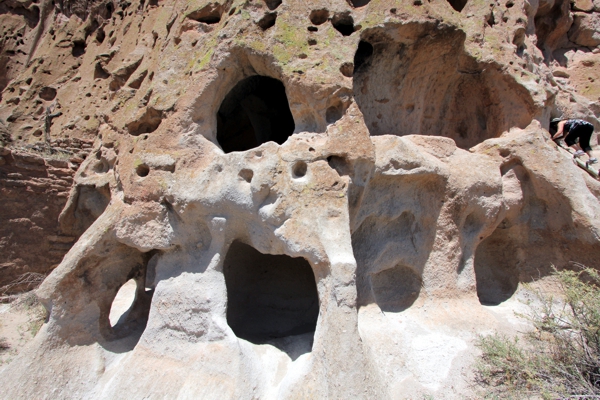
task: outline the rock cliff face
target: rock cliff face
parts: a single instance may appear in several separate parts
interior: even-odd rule
[[[78,240],[37,291],[50,317],[30,347],[0,373],[3,397],[167,398],[405,398],[428,394],[448,398],[472,393],[468,377],[476,334],[518,327],[512,315],[521,282],[543,282],[553,266],[566,267],[573,261],[596,267],[600,251],[600,183],[575,166],[568,155],[551,141],[547,130],[550,118],[562,115],[587,119],[599,130],[598,5],[588,0],[550,2],[339,0],[299,2],[289,0],[83,1],[12,1],[1,4],[3,87],[0,115],[5,145],[15,147],[58,138],[94,140],[91,150],[76,172],[69,198],[60,216],[60,233]],[[133,279],[137,288],[131,307],[117,320],[109,316],[119,289]]]
[[[0,231],[2,255],[0,267],[0,286],[4,287],[17,280],[23,273],[32,272],[47,274],[58,265],[74,241],[74,237],[60,235],[57,223],[58,216],[66,202],[73,179],[74,171],[68,167],[68,162],[60,160],[45,160],[27,153],[2,149],[3,165],[0,165],[0,191],[2,198],[2,207],[0,211]],[[11,288],[10,293],[30,289],[25,285],[17,285]]]

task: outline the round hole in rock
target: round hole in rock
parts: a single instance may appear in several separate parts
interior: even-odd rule
[[[340,67],[340,72],[341,72],[343,76],[351,78],[353,75],[354,68],[354,64],[349,62],[344,62]]]
[[[301,178],[305,176],[307,171],[307,164],[303,161],[297,161],[294,165],[292,169],[292,174],[294,178]]]
[[[227,291],[227,322],[237,337],[258,344],[268,343],[288,353],[292,359],[311,350],[319,312],[319,302],[315,278],[310,264],[304,258],[294,258],[284,255],[271,255],[263,254],[247,244],[236,241],[230,247],[225,259],[223,269]]]
[[[41,89],[39,93],[39,97],[44,100],[49,101],[53,101],[57,94],[57,89],[47,86]]]
[[[136,297],[137,287],[136,280],[130,279],[120,288],[111,306],[109,317],[110,324],[113,328],[120,322],[124,322],[127,318],[128,314],[131,309]]]
[[[320,25],[324,23],[328,20],[329,16],[329,11],[326,9],[320,9],[316,10],[312,10],[309,16],[309,18],[312,24],[316,25]]]
[[[141,177],[145,177],[149,174],[150,170],[150,169],[147,165],[143,164],[141,164],[136,167],[136,174]]]
[[[253,176],[253,171],[249,169],[243,169],[239,172],[239,176],[245,181],[249,183],[251,183]]]
[[[242,80],[230,91],[224,99],[217,114],[217,139],[225,153],[249,150],[269,141],[273,141],[282,145],[294,131],[295,125],[289,106],[283,83],[276,79],[257,75]]]
[[[336,13],[331,21],[334,28],[340,33],[344,36],[350,36],[355,30],[354,21],[351,15],[347,11],[342,13]]]
[[[419,295],[422,284],[421,278],[412,268],[402,265],[397,266],[371,275],[371,286],[376,302],[383,312],[400,312],[406,310],[415,302]]]

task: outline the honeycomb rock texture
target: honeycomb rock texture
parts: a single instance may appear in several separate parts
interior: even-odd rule
[[[523,282],[544,283],[554,267],[569,268],[574,262],[596,267],[600,254],[600,183],[574,164],[570,156],[550,139],[549,120],[559,116],[585,119],[600,130],[600,3],[589,0],[526,1],[522,0],[211,0],[6,0],[0,4],[0,178],[3,208],[17,172],[8,169],[25,149],[59,140],[93,142],[86,152],[64,164],[76,169],[68,197],[47,206],[64,209],[42,216],[69,251],[36,291],[50,316],[31,344],[0,372],[0,398],[194,398],[227,399],[476,397],[470,378],[478,334],[521,329],[513,314]],[[131,306],[120,318],[113,318],[113,303],[121,288],[133,279],[135,292]],[[42,159],[34,169],[40,174],[57,169]],[[13,224],[23,223],[16,212],[1,217]],[[21,268],[12,261],[1,268]],[[591,142],[597,152],[597,134]]]

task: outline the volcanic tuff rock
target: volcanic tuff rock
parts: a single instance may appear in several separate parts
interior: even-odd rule
[[[0,4],[2,88],[3,143],[16,147],[37,142],[47,126],[49,138],[94,140],[92,149],[75,173],[72,191],[59,219],[61,233],[79,239],[37,291],[50,317],[31,345],[0,373],[1,397],[167,398],[398,398],[431,395],[442,398],[472,394],[468,374],[475,352],[472,344],[478,333],[518,328],[512,315],[522,282],[543,282],[553,264],[563,268],[573,261],[593,266],[600,255],[600,183],[583,172],[548,138],[548,120],[559,115],[584,118],[600,130],[597,31],[598,6],[591,1],[510,1],[274,0],[10,1]],[[131,307],[119,318],[110,316],[119,289],[133,280],[137,288]]]
[[[64,234],[57,224],[58,216],[66,204],[78,164],[68,161],[71,152],[60,147],[69,144],[71,150],[75,149],[80,153],[85,153],[81,146],[91,146],[91,143],[59,139],[53,142],[54,147],[37,148],[37,153],[28,148],[14,149],[0,147],[0,194],[2,201],[0,212],[0,284],[2,295],[20,292],[30,288],[27,282],[15,284],[23,274],[32,273],[48,274],[57,266],[75,241],[76,237]]]

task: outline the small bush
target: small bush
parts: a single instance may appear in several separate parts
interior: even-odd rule
[[[10,346],[5,338],[1,337],[0,338],[0,353],[9,349],[10,349]]]
[[[527,315],[520,315],[532,323],[534,330],[526,334],[521,338],[511,338],[497,334],[480,338],[478,343],[483,355],[476,365],[478,382],[486,387],[489,397],[506,398],[521,398],[531,396],[547,398],[570,397],[600,397],[600,292],[599,287],[600,277],[597,271],[589,268],[583,268],[581,272],[565,271],[553,271],[560,284],[561,298],[557,299],[538,290],[533,292],[539,301],[539,305],[530,305],[531,312]]]

